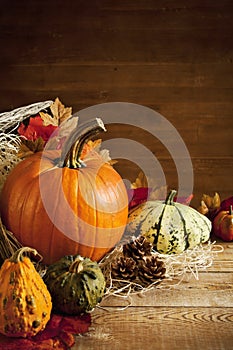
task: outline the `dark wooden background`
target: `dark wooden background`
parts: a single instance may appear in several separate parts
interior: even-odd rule
[[[192,159],[194,171],[194,193],[193,206],[197,205],[203,192],[212,194],[217,190],[223,199],[233,194],[233,149],[232,145],[233,113],[233,0],[134,0],[65,0],[32,0],[10,1],[0,0],[0,80],[0,112],[6,111],[25,105],[58,97],[67,106],[72,106],[74,112],[93,105],[106,102],[131,102],[149,107],[160,113],[175,126],[186,144]],[[162,164],[169,187],[177,186],[177,175],[173,162],[164,146],[133,129],[129,136],[149,147]],[[119,161],[117,167],[123,176],[133,180],[139,170],[131,164]],[[129,134],[129,130],[118,125],[110,127],[107,137],[120,136],[125,137]]]

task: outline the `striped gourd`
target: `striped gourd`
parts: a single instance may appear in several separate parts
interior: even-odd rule
[[[171,190],[165,201],[148,201],[138,206],[130,211],[127,226],[127,233],[135,236],[142,235],[148,238],[149,241],[153,243],[154,249],[160,253],[167,254],[177,254],[181,253],[187,249],[191,249],[200,244],[209,240],[211,229],[211,221],[196,210],[188,206],[173,201],[177,191]]]

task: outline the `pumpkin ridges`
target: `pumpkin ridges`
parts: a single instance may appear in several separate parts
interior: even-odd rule
[[[178,206],[175,206],[175,207],[179,214],[182,222],[183,224],[184,236],[185,246],[184,250],[188,249],[189,245],[189,242],[188,237],[189,237],[186,227],[184,216],[182,214],[181,210],[179,210]]]
[[[127,226],[131,226],[131,225],[135,220],[137,223],[137,225],[134,229],[133,227],[134,233],[134,235],[137,236],[143,231],[143,226],[145,222],[149,221],[149,217],[152,216],[154,210],[153,206],[150,206],[150,202],[147,202],[135,207],[130,211],[129,216],[133,218],[133,220],[129,222]],[[155,221],[151,226],[157,229],[157,225]],[[137,217],[141,219],[137,221]],[[156,235],[154,235],[154,238],[156,238]],[[147,208],[146,209],[146,210],[143,209]],[[156,224],[156,228],[155,226]]]
[[[22,245],[31,245],[33,248],[35,245],[35,241],[36,237],[33,232],[36,228],[36,224],[35,220],[33,223],[28,223],[28,217],[33,217],[33,219],[36,215],[36,211],[35,209],[38,203],[38,200],[31,202],[30,199],[31,195],[35,199],[35,195],[39,192],[35,186],[35,179],[33,179],[28,185],[26,189],[26,191],[21,191],[21,196],[24,198],[22,207],[21,208],[19,218],[18,217],[19,225],[18,223],[19,228],[19,232],[16,232],[16,230],[12,228],[12,232],[17,233],[18,234],[18,238],[20,241]],[[28,236],[30,235],[30,242],[28,242],[28,237],[23,237],[25,236],[21,233],[25,230],[24,229],[25,226],[27,226]]]
[[[170,254],[177,254],[188,248],[192,248],[197,245],[205,242],[209,239],[211,228],[211,222],[203,215],[191,207],[178,203],[167,204],[162,201],[148,201],[145,203],[141,204],[130,212],[127,226],[127,230],[131,235],[140,234],[146,237],[153,244],[155,251],[156,249],[159,253]]]
[[[158,222],[156,229],[156,233],[158,233],[154,236],[154,240],[153,244],[155,245],[157,251],[158,250],[159,252],[158,243],[159,239],[161,235],[161,229],[162,221],[165,211],[166,207],[164,207],[159,217]],[[155,227],[155,224],[154,225]]]
[[[101,249],[101,248],[104,248],[104,250],[100,250],[104,254],[109,250],[104,247],[100,247],[99,244],[98,239],[98,235],[96,234],[94,235],[93,236],[93,241],[89,243],[88,248],[84,243],[84,249],[80,249],[80,255],[84,256],[87,248],[89,252],[88,255],[91,259],[96,260],[95,249],[93,248],[97,246]],[[99,216],[100,208],[97,207],[98,203],[95,199],[95,197],[93,197],[94,204],[93,202],[92,207],[93,205],[96,210],[92,211],[94,213],[87,215],[92,217],[93,219],[93,224],[92,222],[93,227],[96,227],[96,230],[99,230],[99,227],[103,227],[103,223],[99,221]],[[93,176],[89,172],[85,175],[81,172],[80,176],[80,180],[85,176],[85,179],[88,179],[89,185],[89,186],[93,188],[93,194],[95,191],[95,186],[97,186],[95,181],[93,181]],[[97,179],[101,178],[100,177],[99,171],[96,175]],[[82,184],[80,188],[83,188]],[[110,225],[111,228],[114,225]],[[106,223],[105,221],[104,226]],[[91,212],[90,208],[89,209]],[[112,215],[111,218],[112,220]]]
[[[92,257],[95,245],[95,235],[91,236],[92,240],[91,241],[89,237],[89,245],[87,246],[85,245],[83,235],[84,237],[86,233],[81,229],[82,221],[86,223],[86,218],[91,218],[91,222],[88,222],[86,230],[88,230],[88,225],[91,225],[93,227],[97,227],[96,220],[96,210],[91,210],[89,204],[87,207],[83,201],[83,197],[81,191],[80,193],[80,188],[82,188],[82,192],[93,192],[92,188],[94,187],[93,178],[90,180],[88,175],[89,173],[86,168],[80,168],[79,171],[73,170],[70,174],[75,178],[76,176],[78,180],[76,183],[80,184],[74,190],[73,188],[71,193],[68,189],[65,192],[66,197],[68,197],[68,201],[73,211],[79,219],[79,222],[77,222],[77,233],[76,240],[79,244],[79,253],[83,256],[88,255],[86,256]],[[73,200],[74,196],[72,195],[75,191],[77,200]]]
[[[28,212],[25,218],[22,217],[23,208],[30,198],[31,194],[30,186],[34,186],[34,182],[36,178],[36,175],[32,176],[33,172],[39,173],[39,167],[35,160],[41,156],[39,154],[35,154],[35,158],[33,157],[29,157],[26,162],[21,162],[17,164],[17,191],[11,190],[15,183],[14,169],[9,175],[5,185],[4,186],[1,195],[1,213],[3,221],[10,231],[11,231],[15,234],[22,244],[24,244],[24,240],[21,236],[22,227],[24,219],[26,219],[26,221],[29,213]],[[15,207],[19,205],[20,209],[19,214],[22,214],[18,217],[16,216]],[[25,183],[25,174],[31,181]],[[5,196],[10,198],[5,203]]]
[[[180,236],[176,236],[177,242],[176,241],[176,246],[182,246],[181,252],[185,249],[187,249],[187,232],[184,218],[181,212],[178,208],[178,207],[174,205],[174,198],[176,194],[176,190],[173,190],[168,193],[167,198],[166,198],[164,203],[164,207],[158,221],[157,237],[156,235],[154,244],[156,247],[156,251],[157,249],[159,253],[161,251],[160,250],[158,246],[158,241],[161,241],[164,245],[165,240],[165,236],[166,236],[168,240],[167,241],[168,244],[166,249],[165,249],[167,254],[170,254],[174,248],[174,239],[172,242],[171,239],[172,235],[171,232],[164,232],[164,228],[162,234],[161,230],[162,232],[162,225],[164,217],[164,216],[168,215],[165,212],[169,210],[174,212],[171,216],[172,219],[176,212],[177,212],[181,220],[183,227],[184,236],[183,238],[179,235]],[[184,247],[183,242],[185,242],[185,246]],[[162,250],[161,253],[163,252]]]

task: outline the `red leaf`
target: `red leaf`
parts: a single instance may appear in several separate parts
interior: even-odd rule
[[[228,211],[230,210],[230,206],[233,205],[233,196],[226,199],[224,199],[221,203],[221,210],[224,211]]]
[[[75,340],[73,335],[70,333],[62,330],[60,333],[60,338],[65,345],[69,348],[70,348],[75,344]]]
[[[46,327],[45,330],[39,333],[34,337],[25,339],[21,338],[10,338],[0,334],[0,350],[51,350],[49,349],[65,350],[69,349],[75,344],[75,340],[73,334],[79,334],[87,332],[91,323],[91,318],[90,314],[86,314],[78,316],[64,316],[60,315],[52,314],[51,318]]]
[[[9,338],[2,335],[0,335],[0,350],[23,350],[28,349],[26,350],[31,350],[33,349],[33,345],[31,341],[27,339],[17,338]]]
[[[81,334],[87,332],[89,327],[91,323],[91,318],[90,314],[82,314],[84,315],[76,316],[64,316],[61,323],[61,328],[64,330],[74,334]]]
[[[27,127],[24,123],[21,123],[18,129],[18,131],[19,135],[24,137],[28,140],[30,140],[34,141],[40,137],[41,137],[46,143],[52,134],[57,128],[57,126],[51,125],[45,126],[44,127],[42,118],[38,115],[39,116],[32,117],[29,119],[29,123]]]
[[[128,194],[129,204],[129,209],[131,209],[144,202],[148,199],[149,194],[151,190],[150,188],[142,187],[143,188],[129,189],[127,190]]]

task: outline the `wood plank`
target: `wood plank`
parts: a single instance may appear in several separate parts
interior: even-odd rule
[[[145,118],[141,112],[141,116],[135,114],[135,125],[111,124],[106,124],[107,132],[101,135],[102,140],[107,140],[115,138],[125,139],[123,142],[127,143],[128,139],[136,141],[150,150],[159,158],[169,157],[168,147],[173,144],[173,149],[176,149],[177,143],[178,141],[183,140],[191,157],[195,159],[196,157],[205,159],[206,158],[218,158],[233,157],[233,151],[231,145],[231,133],[233,129],[233,118],[228,117],[224,118],[215,117],[213,116],[204,118],[198,114],[194,120],[190,118],[176,117],[174,124],[167,125],[171,121],[164,117],[167,122],[167,124],[162,125],[155,120],[153,124],[153,113],[149,121]],[[139,116],[142,121],[143,119],[144,127],[137,128]],[[165,144],[161,143],[162,139],[166,139]],[[124,122],[127,123],[127,114]],[[143,146],[140,151],[143,152]],[[181,149],[179,154],[182,154]],[[150,132],[147,131],[149,128]]]
[[[233,87],[232,64],[227,62],[223,65],[222,63],[178,63],[164,63],[150,62],[144,63],[132,62],[128,63],[122,62],[99,62],[94,61],[82,62],[78,61],[74,63],[52,63],[48,68],[46,64],[34,64],[30,63],[20,64],[16,61],[15,64],[6,65],[1,77],[4,82],[4,88],[10,89],[14,88],[11,83],[14,80],[23,82],[22,88],[23,90],[35,88],[35,83],[40,87],[43,83],[43,88],[49,91],[53,90],[55,85],[62,92],[67,84],[71,86],[75,89],[81,89],[86,90],[88,87],[94,89],[112,89],[113,85],[116,87],[128,87],[132,86],[145,87],[169,87],[173,86],[180,87],[202,87],[231,88]]]
[[[200,307],[224,307],[226,306],[233,307],[233,272],[224,273],[214,274],[207,276],[203,273],[199,273],[199,280],[190,280],[181,283],[173,287],[166,285],[166,282],[160,286],[150,291],[144,292],[143,295],[139,294],[134,294],[124,298],[116,296],[112,296],[106,297],[101,303],[101,307],[115,307],[140,306],[149,306],[164,307],[168,306],[173,307],[193,307],[191,306]],[[204,278],[201,277],[206,277],[207,281],[203,282]],[[213,277],[212,284],[209,277]]]
[[[203,192],[204,193],[212,195],[216,192],[219,193],[222,200],[233,195],[231,181],[232,183],[233,161],[231,157],[227,158],[192,158],[193,171],[194,177],[194,187],[193,189],[194,197],[191,204],[195,207],[199,206]],[[140,159],[135,156],[134,159],[134,163],[120,159],[117,164],[114,165],[115,169],[119,172],[121,176],[131,182],[135,180],[140,170],[143,170],[147,176],[151,170],[153,165],[156,166],[153,161],[144,159],[143,162],[143,169],[140,168]],[[168,158],[162,158],[155,156],[159,161],[166,179],[167,188],[174,188],[178,189],[178,182],[177,171],[172,160]],[[155,183],[159,186],[164,180],[156,176],[154,176]],[[185,185],[182,181],[182,186],[186,186]],[[185,175],[186,169],[183,169]]]
[[[143,0],[138,0],[137,2],[133,2],[128,0],[119,0],[113,3],[109,3],[109,0],[103,0],[99,3],[101,3],[101,9],[107,9],[113,11],[150,11],[157,10],[163,12],[169,12],[175,13],[184,11],[184,12],[188,11],[193,12],[201,10],[204,11],[207,7],[211,11],[219,11],[223,5],[223,7],[231,8],[232,2],[229,0],[224,0],[220,3],[217,1],[206,0],[204,4],[202,0],[189,1],[188,6],[186,0],[177,0],[174,4],[174,1],[166,1],[165,4],[163,0],[158,0],[155,4],[154,0],[147,0],[147,3]]]
[[[197,88],[193,87],[159,87],[161,88],[147,86],[143,87],[122,86],[121,87],[113,86],[111,90],[106,89],[102,90],[102,96],[104,93],[104,100],[101,102],[108,102],[112,101],[117,102],[129,102],[148,106],[153,100],[159,103],[176,103],[177,101],[180,103],[186,103],[189,101],[193,104],[201,103],[204,99],[206,103],[210,103],[216,100],[220,103],[232,103],[232,94],[233,88],[222,88],[220,89],[213,87],[208,88],[202,87]],[[88,105],[96,104],[98,100],[98,90],[94,90],[88,85],[85,90],[78,88],[72,85],[72,91],[68,91],[65,85],[58,87],[55,83],[51,89],[45,88],[45,92],[43,86],[37,87],[37,94],[42,96],[44,94],[48,91],[55,96],[59,96],[62,94],[64,100],[68,99],[69,95],[74,96]],[[13,86],[9,89],[5,88],[5,94],[11,94],[17,91],[17,86]],[[25,94],[25,93],[22,87],[21,94]],[[142,87],[144,89],[142,94]]]
[[[74,349],[93,349],[97,350],[112,349],[133,349],[138,350],[159,349],[164,350],[171,349],[178,350],[182,349],[191,350],[203,349],[210,350],[230,350],[232,347],[232,325],[233,319],[232,317],[233,309],[225,307],[221,308],[197,308],[193,307],[189,308],[182,307],[178,308],[162,307],[164,308],[151,308],[131,307],[123,311],[118,311],[109,309],[110,313],[99,309],[92,314],[92,328],[88,334],[78,337]]]
[[[231,38],[232,26],[229,16],[227,21],[226,14],[232,12],[232,6],[213,6],[209,3],[207,8],[200,5],[200,10],[196,5],[196,14],[192,7],[184,9],[183,22],[181,17],[182,11],[176,11],[176,7],[172,6],[172,12],[165,6],[165,11],[159,11],[164,23],[163,27],[156,25],[157,14],[149,13],[149,20],[144,14],[144,23],[141,14],[134,19],[131,12],[130,20],[126,11],[117,19],[115,12],[108,11],[102,12],[98,6],[87,6],[73,3],[71,9],[61,2],[55,7],[41,6],[41,2],[35,1],[25,4],[21,4],[14,8],[6,8],[4,15],[7,22],[2,28],[0,35],[0,43],[4,50],[1,54],[0,60],[1,64],[12,62],[57,62],[76,61],[76,57],[80,57],[84,60],[125,61],[180,62],[214,62],[230,61],[232,57],[232,42]],[[211,24],[207,24],[207,13],[212,9],[214,16]],[[175,17],[183,24],[180,29],[171,19]],[[17,32],[12,27],[12,20],[17,20]],[[39,29],[30,30],[35,22],[40,24]],[[49,22],[47,18],[47,13],[54,13]],[[79,19],[85,14],[85,22]],[[171,27],[165,24],[171,20]],[[25,41],[28,45],[22,50]],[[221,15],[223,11],[225,16]],[[20,20],[25,17],[24,21]],[[189,23],[193,23],[194,27]]]
[[[204,102],[200,102],[193,104],[191,109],[189,101],[183,102],[176,101],[167,103],[165,102],[156,102],[152,96],[149,105],[142,104],[163,115],[167,119],[180,131],[180,124],[185,131],[186,129],[186,122],[193,122],[193,128],[196,128],[196,123],[198,123],[200,119],[206,120],[208,124],[214,125],[219,119],[223,118],[222,128],[226,130],[225,125],[232,120],[232,102],[223,102],[213,101],[208,103]],[[36,87],[32,90],[22,93],[21,90],[15,90],[8,93],[1,87],[1,95],[5,97],[1,101],[1,112],[9,111],[9,110],[32,103],[47,100],[52,100],[59,96],[61,100],[68,106],[72,106],[74,113],[86,108],[100,103],[111,102],[117,102],[113,100],[105,101],[104,97],[100,97],[101,93],[96,88],[96,96],[95,100],[84,102],[81,97],[73,94],[68,84],[68,89],[70,89],[70,95],[65,97],[61,92],[57,95],[50,91],[41,93]],[[129,99],[127,102],[132,103]]]

